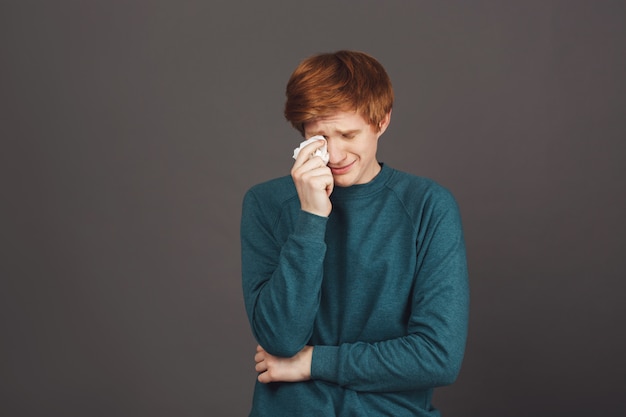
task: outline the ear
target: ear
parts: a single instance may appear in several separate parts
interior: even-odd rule
[[[385,131],[389,125],[390,123],[392,110],[390,110],[380,122],[378,126],[379,127],[378,136],[381,136]]]

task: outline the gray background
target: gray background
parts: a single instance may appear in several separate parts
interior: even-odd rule
[[[436,405],[448,416],[622,416],[626,414],[625,294],[626,204],[626,5],[624,1],[449,1],[273,2],[204,1],[138,2],[3,1],[0,5],[1,269],[0,306],[0,415],[18,416],[246,416],[254,382],[252,341],[240,293],[239,220],[242,195],[253,183],[289,173],[291,152],[301,138],[282,118],[285,81],[300,60],[313,53],[348,48],[370,52],[388,68],[397,96],[391,126],[380,142],[380,160],[405,171],[433,178],[455,193],[463,213],[471,276],[472,311],[466,359],[457,383],[436,392]]]

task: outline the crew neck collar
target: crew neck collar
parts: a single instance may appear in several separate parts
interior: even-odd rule
[[[369,182],[362,184],[357,184],[347,187],[343,187],[335,186],[331,195],[331,200],[336,199],[342,199],[366,196],[377,192],[384,188],[386,183],[394,170],[383,163],[380,163],[381,169],[377,175]]]

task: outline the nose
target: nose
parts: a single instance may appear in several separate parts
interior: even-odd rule
[[[341,141],[336,138],[327,137],[327,148],[329,155],[329,164],[336,164],[342,161],[345,157],[345,153],[341,145]]]

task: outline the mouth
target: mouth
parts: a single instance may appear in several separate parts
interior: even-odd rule
[[[332,175],[342,175],[348,172],[352,167],[355,163],[357,161],[354,161],[349,164],[341,167],[330,167]]]

